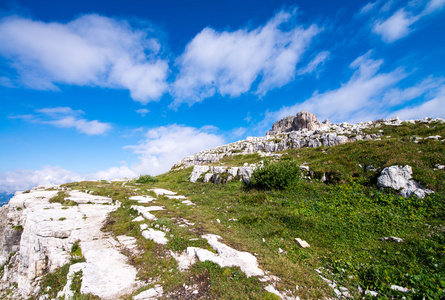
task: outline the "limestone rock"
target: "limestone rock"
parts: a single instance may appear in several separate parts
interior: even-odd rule
[[[391,188],[395,190],[400,190],[400,195],[405,198],[414,195],[420,198],[424,198],[428,194],[433,192],[432,190],[426,189],[422,187],[419,183],[412,179],[412,168],[408,165],[403,167],[399,166],[391,166],[383,169],[377,183],[378,187],[383,188]]]
[[[320,128],[321,126],[315,114],[307,112],[308,111],[302,111],[298,113],[297,113],[296,117],[294,120],[294,128],[297,130],[305,129],[310,130],[315,130]]]

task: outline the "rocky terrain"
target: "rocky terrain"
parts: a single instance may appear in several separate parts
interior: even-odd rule
[[[397,253],[413,246],[413,238],[440,239],[443,229],[440,201],[429,202],[433,194],[438,200],[443,194],[443,135],[427,135],[445,124],[443,119],[429,119],[402,121],[397,118],[353,124],[321,122],[311,113],[302,112],[276,122],[265,137],[255,137],[198,153],[180,160],[171,170],[146,184],[131,180],[84,182],[55,186],[41,186],[25,192],[17,192],[7,205],[0,207],[0,298],[5,299],[212,299],[218,298],[217,293],[227,293],[225,297],[236,298],[231,292],[253,298],[274,299],[352,298],[385,295],[404,295],[410,299],[416,289],[424,289],[420,282],[414,288],[406,281],[389,276],[384,286],[359,280],[364,262],[339,264],[340,258],[326,258],[346,251],[328,247],[344,243],[344,238],[335,240],[339,234],[314,236],[337,226],[345,231],[360,228],[362,235],[383,224],[367,242],[387,253],[393,251],[393,244],[406,244]],[[299,159],[303,181],[297,181],[301,191],[255,191],[247,188],[255,171],[270,164]],[[398,154],[391,148],[392,143],[401,142],[401,137],[392,138],[388,132],[399,127],[404,135],[402,141],[417,151],[399,149]],[[326,194],[327,215],[318,219],[323,210],[320,203],[307,206],[309,195],[315,197]],[[345,159],[328,153],[341,145],[348,153]],[[409,124],[423,127],[423,134],[410,134]],[[357,141],[359,158],[346,146]],[[339,166],[351,163],[344,179]],[[376,149],[389,148],[385,153],[370,149],[370,143],[376,143]],[[360,240],[352,230],[350,244]],[[402,231],[420,226],[414,234]],[[336,218],[347,221],[326,225],[322,222],[335,222]],[[428,221],[418,218],[421,213],[428,214]],[[432,265],[440,269],[443,263],[436,260]],[[304,218],[317,220],[304,225]],[[346,224],[357,217],[357,225]],[[331,239],[335,242],[324,244],[322,239]],[[400,202],[400,196],[414,200]],[[363,249],[363,244],[349,248]],[[331,179],[334,175],[342,178],[337,181]],[[340,207],[350,201],[350,206]],[[274,217],[280,212],[284,217]],[[357,205],[357,212],[351,211]]]
[[[184,168],[196,165],[203,165],[218,162],[224,157],[257,153],[265,157],[273,155],[277,152],[289,149],[296,149],[308,147],[313,148],[323,146],[333,146],[357,141],[381,139],[381,134],[377,133],[370,134],[366,133],[366,129],[378,127],[384,125],[399,126],[403,121],[398,118],[394,118],[353,124],[344,123],[336,124],[331,124],[326,120],[321,124],[314,114],[303,111],[298,113],[296,117],[287,117],[275,123],[266,136],[262,137],[249,137],[245,140],[206,150],[184,158],[175,164],[172,169]],[[443,119],[436,119],[426,118],[422,120],[412,120],[404,121],[409,123],[422,122],[428,123],[438,121],[443,122]]]

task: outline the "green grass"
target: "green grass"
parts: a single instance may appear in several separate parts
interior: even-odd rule
[[[279,163],[270,163],[271,159],[261,157],[257,154],[226,157],[213,165],[236,166],[264,161],[267,166],[257,181],[263,184],[247,186],[236,180],[220,185],[189,182],[189,176],[193,168],[171,171],[144,182],[81,182],[64,185],[73,189],[86,190],[121,201],[123,206],[111,213],[102,230],[118,235],[123,234],[137,238],[139,255],[128,253],[130,263],[136,267],[141,280],[159,278],[166,293],[186,292],[182,284],[197,285],[200,297],[214,299],[275,299],[275,295],[265,292],[257,277],[248,278],[237,268],[222,268],[210,262],[201,262],[184,272],[179,271],[176,262],[170,255],[170,251],[180,252],[191,246],[212,250],[207,241],[201,238],[201,234],[212,233],[222,236],[224,243],[238,250],[255,253],[261,268],[280,278],[277,288],[281,291],[291,290],[302,299],[319,299],[334,296],[333,292],[314,270],[319,268],[325,277],[348,289],[354,298],[362,298],[357,292],[358,284],[364,289],[379,291],[381,298],[434,299],[444,298],[445,280],[445,171],[435,169],[436,164],[445,164],[445,143],[436,140],[423,139],[416,143],[414,136],[425,138],[433,135],[445,136],[445,124],[404,124],[400,126],[382,126],[365,130],[368,134],[379,133],[383,138],[379,141],[362,141],[331,147],[293,149],[284,151]],[[400,197],[396,191],[378,190],[376,186],[377,177],[382,169],[390,165],[412,165],[415,180],[436,192],[424,199]],[[155,205],[163,205],[167,210],[154,212],[158,221],[131,222],[138,214],[129,207],[138,203],[128,199],[133,195],[155,195],[149,189],[154,187],[170,189],[188,197],[197,206],[185,206],[181,201],[158,197]],[[168,228],[168,243],[164,246],[142,238],[139,226],[146,222],[152,228]],[[302,179],[299,172],[290,172],[291,166],[304,164],[310,166],[309,179]],[[406,296],[390,289],[390,285],[398,285],[417,291]],[[183,218],[196,224],[188,228],[179,227],[172,218]],[[403,243],[379,241],[379,237],[394,236],[404,239]],[[306,240],[312,247],[303,249],[296,244],[295,238]],[[142,289],[147,289],[155,285],[150,283]],[[328,181],[320,182],[323,174]],[[281,176],[282,180],[275,183],[275,179]],[[296,284],[301,288],[295,292]],[[279,254],[279,248],[285,251]]]
[[[135,183],[153,183],[158,182],[158,179],[150,175],[140,175],[138,179],[136,179]]]
[[[52,197],[49,201],[51,203],[59,203],[65,206],[73,206],[78,205],[75,201],[71,200],[65,200],[70,196],[64,192],[59,191],[56,196]]]

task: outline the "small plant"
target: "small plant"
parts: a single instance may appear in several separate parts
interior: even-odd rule
[[[63,217],[59,218],[59,221],[63,221],[66,220],[66,217]]]
[[[273,189],[277,189],[281,190],[286,188],[294,182],[301,177],[301,170],[299,165],[295,161],[292,160],[288,161],[283,161],[276,163],[272,163],[266,164],[263,168],[257,169],[253,172],[249,186],[256,189],[265,189],[269,190]]]
[[[56,196],[55,196],[50,199],[49,200],[50,203],[59,203],[65,206],[73,206],[78,204],[75,201],[71,200],[66,200],[67,196],[68,197],[70,196],[64,192],[58,192]]]
[[[23,232],[23,226],[21,225],[15,225],[17,226],[13,226],[12,228],[17,231],[19,232]]]
[[[137,178],[136,183],[143,183],[141,184],[150,183],[154,183],[158,182],[158,179],[150,175],[144,174],[146,175],[140,175],[138,179]]]

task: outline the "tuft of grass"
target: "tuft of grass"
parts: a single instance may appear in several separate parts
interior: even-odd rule
[[[50,203],[59,203],[65,206],[73,206],[78,205],[75,201],[71,200],[65,200],[70,196],[64,192],[60,191],[59,191],[56,196],[55,196],[50,199],[49,200]]]
[[[158,179],[150,175],[144,174],[146,175],[140,175],[139,178],[134,182],[143,184],[150,183],[155,183],[159,181]]]

